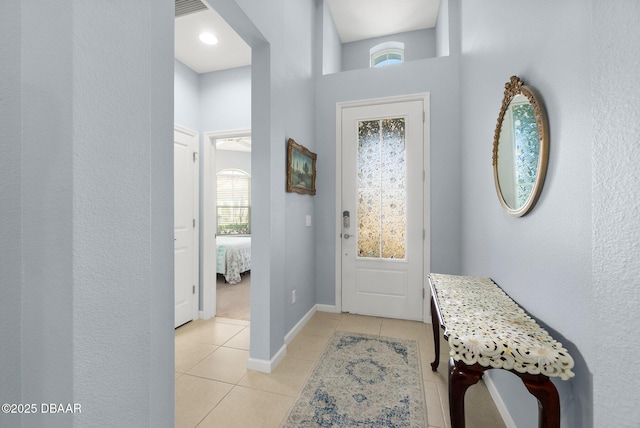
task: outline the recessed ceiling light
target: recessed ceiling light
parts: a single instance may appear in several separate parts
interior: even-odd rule
[[[213,34],[204,32],[206,33],[202,33],[199,35],[199,39],[204,43],[210,45],[214,45],[218,43],[218,40]]]

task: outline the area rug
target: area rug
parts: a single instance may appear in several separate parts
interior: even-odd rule
[[[336,331],[281,428],[306,427],[365,427],[369,428],[406,427],[426,427],[426,413],[418,344],[415,340],[392,338]]]

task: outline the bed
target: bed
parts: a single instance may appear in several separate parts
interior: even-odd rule
[[[241,278],[240,274],[251,269],[251,236],[218,236],[216,239],[216,272],[223,275],[228,284],[236,284],[240,282]]]

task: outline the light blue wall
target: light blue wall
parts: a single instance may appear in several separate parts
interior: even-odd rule
[[[430,161],[431,223],[430,227],[431,243],[431,270],[446,273],[457,273],[460,269],[460,199],[459,136],[458,57],[443,57],[410,62],[396,66],[377,69],[364,69],[322,76],[317,81],[317,145],[318,157],[318,194],[316,198],[316,303],[331,305],[335,304],[335,255],[336,241],[340,232],[335,225],[336,213],[340,210],[336,205],[336,130],[336,103],[340,102],[428,92],[430,96]]]
[[[174,119],[176,124],[190,129],[196,131],[201,131],[200,96],[200,75],[176,59],[174,61]]]
[[[313,151],[315,147],[314,131],[313,38],[315,1],[279,0],[267,3],[248,0],[238,0],[239,9],[230,6],[227,1],[219,0],[212,4],[231,23],[243,21],[242,14],[252,22],[245,28],[233,27],[240,33],[245,30],[252,34],[259,33],[265,40],[252,46],[252,171],[253,183],[252,286],[251,303],[252,309],[251,358],[268,361],[284,346],[284,336],[314,304],[314,258],[313,227],[306,228],[304,221],[307,214],[313,213],[314,197],[285,193],[286,139],[291,138]],[[297,292],[297,304],[290,304],[290,293],[294,286]]]
[[[640,4],[632,0],[619,1],[612,4],[593,0],[590,23],[591,32],[589,56],[591,95],[591,113],[585,106],[579,111],[592,119],[591,160],[592,177],[582,186],[591,186],[591,214],[592,230],[591,241],[592,277],[589,334],[593,343],[585,354],[593,375],[594,426],[635,426],[640,419],[638,400],[640,393],[637,380],[626,368],[636,366],[640,345],[636,339],[640,330],[640,217],[640,143],[640,122],[637,115],[640,110],[640,88],[636,83],[640,60],[640,29],[637,24],[640,19]]]
[[[22,107],[23,102],[22,85],[22,11],[23,5],[19,3],[3,3],[0,7],[0,53],[3,59],[0,63],[0,92],[2,99],[0,106],[0,239],[0,268],[2,295],[0,302],[0,362],[0,402],[9,403],[22,397],[22,338],[21,319],[23,311],[22,293],[23,285],[22,255],[24,245],[22,241],[23,209],[22,195],[24,191],[21,178],[23,144]],[[0,425],[18,424],[9,420],[10,415],[0,414]]]
[[[55,4],[45,1],[0,5],[0,54],[2,58],[2,155],[0,161],[2,195],[0,225],[2,240],[0,313],[2,318],[0,392],[2,403],[81,403],[82,414],[0,414],[0,427],[138,426],[171,427],[174,420],[173,302],[172,111],[174,3],[170,1],[141,0],[124,12],[120,4],[105,2]]]
[[[72,43],[72,30],[82,23],[86,24],[91,19],[80,11],[78,21],[71,26],[72,6],[57,8],[31,4],[22,10],[22,63],[20,87],[22,91],[22,138],[16,143],[21,147],[20,174],[22,189],[22,229],[20,238],[22,242],[21,267],[23,273],[21,318],[22,379],[23,397],[30,397],[28,401],[45,402],[47,396],[58,397],[64,401],[71,400],[74,394],[73,376],[75,372],[73,347],[74,337],[74,312],[85,313],[89,308],[85,302],[73,302],[75,293],[89,282],[77,281],[74,274],[74,247],[75,233],[88,226],[98,241],[106,237],[103,228],[91,228],[88,223],[76,225],[73,215],[76,208],[74,181],[80,175],[89,180],[88,176],[74,169],[76,165],[86,167],[93,164],[84,157],[84,149],[76,146],[78,136],[74,131],[74,121],[85,119],[93,121],[87,111],[74,112],[73,102],[87,107],[91,106],[80,95],[87,95],[86,81],[82,75],[99,63],[98,59],[91,56],[80,61],[86,68],[76,81],[62,76],[72,76],[75,70]],[[108,73],[104,73],[102,89],[113,84]],[[51,23],[34,33],[28,30],[37,26],[42,20]],[[38,139],[47,134],[50,144],[43,145]],[[33,415],[38,423],[44,424],[46,416]],[[98,205],[110,196],[100,195],[94,203]],[[96,366],[109,372],[111,368],[99,361]],[[79,251],[85,258],[92,259],[91,252]],[[112,101],[110,95],[101,94],[102,101]],[[97,29],[94,39],[103,36],[101,29]],[[16,418],[16,415],[2,415],[1,418]],[[74,162],[74,150],[81,150]],[[51,20],[50,15],[57,16],[57,20]],[[94,147],[95,139],[89,144]]]
[[[322,52],[320,59],[320,69],[323,74],[330,74],[342,71],[342,43],[338,34],[337,29],[331,15],[327,2],[319,1],[316,12],[319,22],[316,28],[320,31],[315,35],[318,42],[316,46],[317,52]]]
[[[352,70],[366,68],[370,68],[370,49],[381,43],[391,41],[404,43],[405,55],[405,62],[435,57],[436,55],[436,30],[432,28],[407,32],[364,40],[347,43],[342,44],[342,71]]]
[[[284,119],[284,136],[281,146],[286,153],[286,139],[291,138],[316,153],[315,127],[314,44],[315,1],[311,0],[301,1],[290,0],[285,2],[285,22],[296,21],[296,25],[286,26],[283,34],[286,50],[292,56],[287,61],[287,70],[283,70],[284,100],[287,114]],[[296,324],[315,304],[315,256],[316,248],[314,236],[316,230],[314,209],[316,201],[314,196],[291,193],[285,193],[285,257],[286,263],[282,266],[285,270],[285,333],[289,332]],[[286,183],[285,174],[280,171],[273,171],[280,188],[284,188]],[[312,226],[306,227],[305,221],[307,215],[312,215]],[[291,293],[296,289],[296,304],[291,304]]]
[[[460,42],[462,34],[460,19],[460,0],[440,0],[436,26],[436,56],[460,55]]]
[[[609,217],[619,210],[630,222],[617,222],[614,228],[627,229],[638,243],[638,216],[617,195],[628,191],[624,201],[638,201],[637,170],[638,150],[621,157],[623,144],[637,147],[638,127],[635,118],[626,126],[599,100],[624,100],[625,110],[638,111],[637,85],[622,84],[613,97],[605,90],[610,82],[632,77],[637,70],[638,28],[639,7],[634,1],[621,2],[614,10],[577,0],[562,2],[533,2],[522,1],[462,2],[461,87],[463,273],[490,276],[561,341],[576,360],[575,379],[555,382],[561,396],[562,427],[632,426],[638,423],[637,388],[625,379],[623,367],[634,365],[632,353],[616,351],[621,342],[607,338],[611,331],[623,330],[616,337],[636,337],[638,329],[637,304],[638,245],[615,244],[607,238]],[[548,112],[550,135],[549,169],[540,200],[530,214],[516,219],[503,212],[496,195],[490,159],[492,140],[505,82],[514,74],[537,89]],[[537,427],[537,405],[515,376],[497,371],[491,374],[518,427]],[[636,180],[622,180],[609,207],[612,181],[617,177],[632,177]],[[629,280],[628,269],[636,272],[635,289],[619,288]],[[635,252],[635,263],[614,263],[627,257],[629,251]],[[523,15],[531,25],[522,26]],[[599,133],[597,127],[605,127],[607,132]],[[615,235],[627,241],[624,232]],[[607,144],[601,145],[598,140],[606,138]],[[625,93],[620,87],[633,88]]]
[[[174,80],[174,110],[176,124],[195,130],[201,133],[216,131],[223,131],[237,129],[251,129],[251,66],[199,74],[175,59]]]
[[[436,56],[448,56],[450,52],[450,40],[449,9],[449,0],[440,0],[435,31],[436,31]]]
[[[251,66],[246,66],[232,69],[206,73],[199,75],[199,109],[201,128],[202,132],[222,131],[236,129],[251,129]]]

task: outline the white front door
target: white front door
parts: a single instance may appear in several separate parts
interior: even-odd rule
[[[341,249],[342,311],[377,316],[416,320],[423,320],[423,280],[425,223],[423,210],[424,162],[424,99],[342,108],[340,137],[342,154],[342,220]]]
[[[197,133],[176,127],[174,131],[174,234],[175,256],[175,328],[197,317],[197,298],[196,293],[198,289],[198,229],[198,160],[197,156],[198,138]]]

